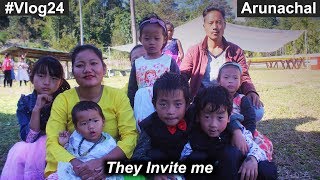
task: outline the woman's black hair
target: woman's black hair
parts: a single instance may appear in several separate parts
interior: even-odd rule
[[[98,112],[102,119],[105,120],[105,118],[102,111],[101,107],[96,103],[92,101],[80,101],[74,106],[71,113],[72,117],[72,121],[75,127],[77,127],[77,123],[78,121],[77,117],[77,113],[84,111],[90,110],[94,110]]]
[[[94,52],[98,57],[101,61],[104,67],[106,67],[106,65],[103,61],[103,58],[102,53],[98,48],[94,46],[89,44],[84,44],[86,45],[79,45],[74,48],[71,52],[72,68],[72,72],[73,70],[73,69],[76,57],[79,53],[86,50],[90,50]]]
[[[185,77],[183,75],[176,73],[170,72],[166,72],[159,77],[155,82],[153,88],[153,96],[152,101],[154,105],[155,105],[158,95],[160,91],[165,92],[170,92],[176,90],[182,90],[184,95],[185,100],[187,105],[188,106],[190,102],[190,96],[191,98],[189,84]]]
[[[203,12],[203,14],[202,12],[203,18],[209,13],[213,11],[217,11],[220,12],[224,20],[225,18],[225,13],[224,9],[220,8],[210,5],[211,6],[206,7]]]
[[[219,85],[220,86],[211,86],[200,90],[196,97],[194,98],[194,102],[196,113],[196,115],[199,115],[202,109],[203,110],[209,103],[212,107],[211,112],[214,112],[218,110],[222,107],[225,107],[229,116],[230,116],[232,111],[233,105],[233,103],[229,93],[227,89]]]

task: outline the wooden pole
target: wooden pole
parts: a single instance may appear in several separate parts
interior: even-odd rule
[[[135,15],[135,4],[134,0],[130,0],[130,5],[131,21],[131,30],[132,38],[134,46],[137,45],[137,35],[136,30]]]
[[[82,16],[82,9],[81,0],[79,0],[79,11],[80,25],[80,43],[82,46],[84,42],[83,39],[83,31]]]

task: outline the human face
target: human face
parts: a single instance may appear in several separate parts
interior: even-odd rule
[[[57,91],[61,84],[62,80],[57,77],[50,76],[48,70],[46,74],[44,74],[36,73],[33,78],[33,83],[35,91],[36,89],[37,94],[44,94],[51,95],[55,92]]]
[[[146,54],[146,49],[145,51],[144,47],[140,47],[136,49],[131,53],[131,64],[133,64],[135,60],[142,56],[145,56]]]
[[[211,40],[216,41],[221,40],[224,33],[224,28],[225,30],[226,25],[225,21],[222,15],[219,11],[210,11],[204,18],[204,22],[203,26],[205,30],[206,34]]]
[[[86,50],[79,52],[75,59],[73,67],[73,73],[76,80],[80,87],[91,87],[100,86],[103,78],[106,72],[106,68],[103,64],[101,59],[91,50]]]
[[[225,68],[224,66],[220,73],[220,78],[219,82],[221,86],[225,87],[231,95],[234,95],[240,87],[241,83],[241,75],[239,69],[236,67],[230,66],[226,66]]]
[[[166,38],[163,34],[163,30],[160,25],[156,24],[149,24],[145,25],[142,31],[142,33],[140,37],[140,41],[144,47],[146,51],[149,58],[154,59],[160,57],[162,53],[162,48],[163,46],[166,42]]]
[[[80,135],[81,134],[87,141],[93,142],[97,142],[100,138],[103,131],[104,121],[97,110],[91,109],[89,109],[85,111],[81,111],[77,113],[76,114],[77,124],[76,129]]]
[[[155,108],[160,119],[162,121],[167,125],[169,126],[173,126],[177,125],[180,120],[184,118],[185,113],[186,109],[186,102],[184,96],[184,94],[182,90],[174,90],[169,92],[163,91],[159,91],[157,97],[157,99],[155,103]]]
[[[174,30],[174,28],[170,25],[166,25],[168,37],[169,40],[171,40],[173,36]]]
[[[209,137],[219,137],[222,131],[223,132],[226,128],[227,124],[229,121],[229,119],[227,111],[225,107],[221,107],[217,110],[213,112],[212,111],[212,106],[211,104],[207,104],[204,109],[200,111],[200,116],[198,117],[200,122],[201,128]]]

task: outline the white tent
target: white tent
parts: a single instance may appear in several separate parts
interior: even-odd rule
[[[130,44],[123,45],[111,47],[109,48],[114,49],[116,50],[130,52],[131,50],[135,45],[136,44],[132,43]]]
[[[235,24],[227,23],[225,31],[224,36],[227,40],[236,44],[245,50],[256,52],[272,52],[277,50],[282,47],[289,42],[293,41],[300,37],[305,31],[299,30],[285,30],[267,29],[236,25]],[[203,20],[202,16],[195,19],[175,28],[174,37],[180,40],[182,44],[185,54],[191,46],[196,44],[202,41],[205,36],[203,25]],[[130,52],[134,45],[132,44],[129,44],[120,46],[110,47],[117,50]]]

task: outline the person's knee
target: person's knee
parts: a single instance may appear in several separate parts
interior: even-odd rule
[[[258,122],[258,121],[262,120],[264,113],[264,107],[256,108],[255,106],[254,108],[256,116],[255,120]]]
[[[164,160],[168,159],[168,157],[165,153],[158,149],[152,149],[147,153],[149,157],[153,160]]]
[[[264,161],[262,161],[258,163],[258,179],[263,180],[270,180],[277,179],[277,167],[274,162]]]
[[[196,151],[194,151],[189,155],[188,160],[193,161],[204,161],[208,160],[208,154],[204,152]]]
[[[240,161],[243,157],[243,156],[240,150],[237,148],[233,146],[229,146],[225,147],[221,154],[221,158],[225,160],[230,160],[234,161],[235,160]]]

